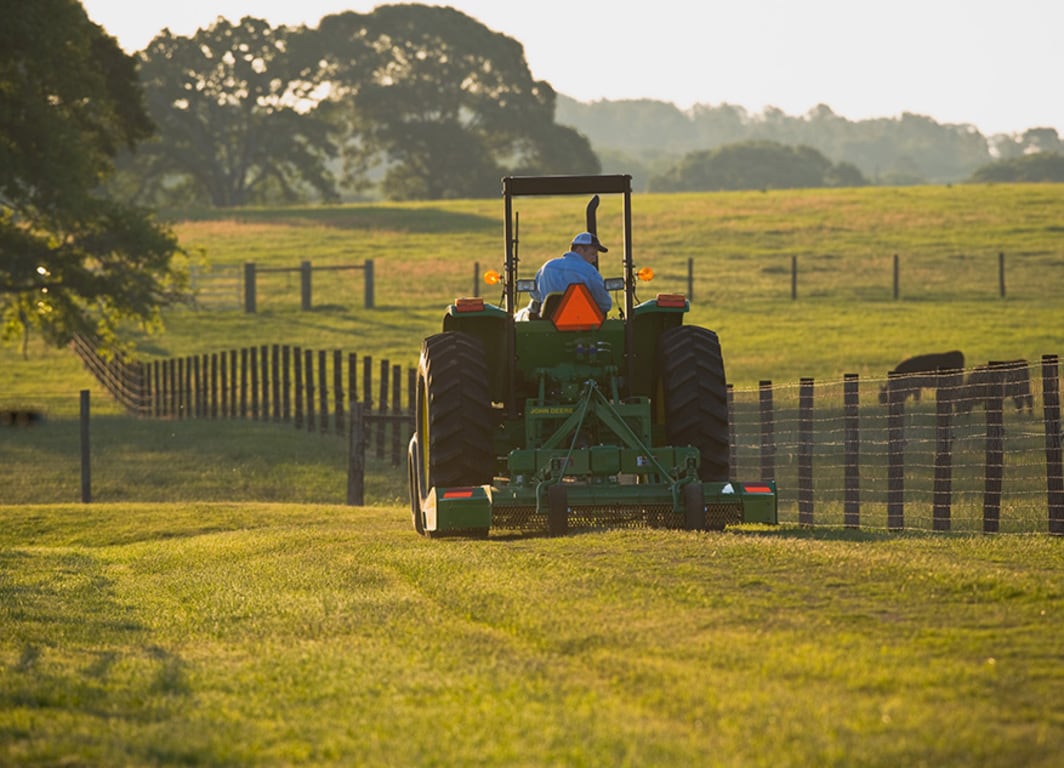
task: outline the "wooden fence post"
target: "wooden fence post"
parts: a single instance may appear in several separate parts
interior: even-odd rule
[[[223,351],[219,355],[219,361],[220,411],[222,419],[231,418],[232,415],[229,409],[229,384],[228,367],[227,363],[228,357],[227,353]]]
[[[246,313],[256,313],[256,266],[254,262],[246,262],[244,266],[244,301]]]
[[[760,380],[759,384],[761,480],[765,482],[773,481],[775,464],[774,459],[775,450],[774,439],[773,410],[772,384],[770,380]]]
[[[197,414],[196,412],[197,402],[197,381],[198,375],[194,369],[195,365],[196,357],[192,355],[184,357],[184,374],[183,393],[185,401],[184,414],[184,418],[195,418]]]
[[[280,371],[280,345],[273,344],[271,350],[271,370],[273,405],[273,422],[280,422],[282,419],[282,400],[281,389],[282,385]]]
[[[312,306],[311,285],[312,273],[311,262],[304,260],[300,264],[301,284],[301,311],[310,311]]]
[[[392,464],[395,468],[400,466],[402,454],[402,444],[403,422],[401,421],[402,399],[401,394],[402,386],[401,365],[393,365],[392,370]]]
[[[1049,532],[1053,534],[1064,534],[1064,469],[1062,469],[1062,446],[1058,356],[1054,354],[1042,356],[1042,373],[1045,434]]]
[[[218,357],[217,353],[211,353],[210,358],[210,419],[217,420],[219,416],[219,405],[218,401],[219,393],[219,382]]]
[[[373,413],[373,358],[368,355],[362,358],[362,403],[366,409],[366,417]],[[367,418],[363,427],[366,431],[366,446],[373,437],[373,429],[380,429],[379,424],[376,424]],[[354,398],[354,392],[350,394]]]
[[[347,498],[347,505],[362,506],[364,502],[364,482],[365,452],[366,442],[365,438],[363,404],[352,398],[349,409],[348,441],[349,449]]]
[[[1006,297],[1005,265],[1005,256],[1004,252],[999,252],[998,257],[999,289],[999,295],[1002,299]]]
[[[303,405],[304,401],[303,390],[304,381],[303,372],[303,356],[301,348],[297,346],[293,348],[293,360],[294,370],[293,374],[294,384],[294,405],[295,409],[294,422],[294,427],[300,430],[303,426]]]
[[[390,364],[388,360],[381,360],[379,364],[380,368],[379,395],[377,413],[382,416],[387,415],[388,408]],[[377,459],[383,460],[385,452],[384,444],[386,423],[386,419],[377,419],[375,434],[376,455]]]
[[[859,464],[860,442],[859,407],[859,374],[850,373],[844,375],[844,527],[857,529],[860,525],[860,494],[859,487],[860,479]]]
[[[81,475],[80,479],[81,501],[86,504],[92,502],[91,483],[90,420],[90,391],[86,389],[80,391],[80,441]]]
[[[888,404],[888,457],[887,480],[887,527],[891,530],[899,530],[904,528],[904,450],[905,446],[904,427],[904,407],[905,397],[904,388],[898,385],[896,375],[889,373],[887,386]]]
[[[1001,495],[1002,489],[1004,450],[1003,440],[1004,434],[1003,421],[1004,399],[1004,370],[991,366],[988,375],[987,388],[985,392],[985,438],[984,495],[983,506],[983,531],[987,533],[997,532],[999,528]]]
[[[348,383],[347,389],[348,395],[348,401],[354,400],[358,400],[357,375],[357,355],[354,353],[348,353],[347,359],[348,361],[347,377]]]
[[[248,419],[248,349],[244,347],[240,349],[240,374],[239,397],[240,408],[239,413],[241,419]]]
[[[327,354],[326,350],[319,350],[318,357],[318,380],[320,412],[320,432],[324,434],[328,432],[329,422],[329,396],[327,384]]]
[[[304,350],[304,363],[306,410],[306,423],[308,432],[314,432],[316,420],[315,413],[314,383],[313,366],[313,350]]]
[[[813,525],[813,422],[814,378],[801,378],[799,393],[798,428],[798,525]]]
[[[374,294],[375,290],[374,281],[374,261],[371,259],[366,259],[364,265],[364,305],[366,309],[370,309],[374,308]]]
[[[334,350],[333,355],[333,381],[335,412],[335,421],[337,434],[341,435],[345,433],[346,426],[345,422],[344,403],[345,395],[343,387],[343,356],[341,350]]]
[[[209,409],[209,364],[207,354],[196,355],[196,379],[197,401],[196,414],[197,418],[204,418],[208,415]]]
[[[263,421],[270,421],[270,378],[269,349],[268,345],[262,344],[259,351],[260,359],[261,395],[262,401],[261,412]]]
[[[248,350],[249,358],[250,386],[249,384],[251,417],[252,420],[258,420],[260,416],[259,404],[258,361],[258,352],[257,348],[253,346]]]
[[[289,345],[282,345],[281,350],[281,376],[282,398],[281,408],[282,420],[285,423],[290,422],[292,417],[291,400],[291,349]]]
[[[238,367],[237,359],[238,353],[234,348],[229,351],[229,368],[230,372],[229,381],[230,390],[229,391],[230,405],[229,412],[230,418],[237,418],[238,414],[238,377],[237,373]]]
[[[952,416],[955,394],[960,385],[961,371],[939,371],[936,376],[936,443],[934,465],[933,504],[933,530],[949,531],[951,526],[952,478]]]

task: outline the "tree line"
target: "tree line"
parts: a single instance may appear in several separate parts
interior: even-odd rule
[[[771,107],[756,115],[739,106],[698,104],[685,111],[670,103],[649,99],[581,102],[559,95],[557,120],[587,136],[606,170],[631,172],[637,189],[667,191],[793,186],[795,159],[805,158],[804,176],[822,171],[820,182],[808,186],[832,186],[862,184],[901,185],[974,181],[1063,181],[1059,166],[1064,150],[1064,142],[1053,127],[1035,127],[1018,134],[982,135],[973,125],[941,124],[926,116],[909,113],[897,117],[850,121],[821,103],[804,115],[792,116]],[[743,159],[768,167],[781,163],[779,176],[766,185],[763,168],[753,170],[747,178],[736,178],[731,170],[719,170]]]
[[[222,18],[188,38],[162,30],[137,57],[150,117],[159,131],[123,159],[117,184],[124,193],[149,204],[206,203],[215,206],[356,196],[370,189],[389,199],[436,199],[495,196],[505,174],[596,173],[601,167],[586,137],[554,120],[556,94],[549,84],[531,77],[520,43],[451,8],[406,4],[381,6],[369,13],[347,12],[323,17],[316,28],[277,26],[248,16],[235,23]]]
[[[802,119],[771,109],[754,118],[735,106],[697,107],[686,114],[660,101],[574,103],[531,75],[519,42],[450,7],[400,4],[325,16],[316,27],[273,26],[252,16],[233,22],[223,18],[187,37],[162,30],[143,51],[129,57],[106,30],[91,21],[78,0],[5,2],[0,29],[0,319],[6,339],[37,331],[54,344],[65,344],[78,332],[113,344],[122,321],[156,324],[161,309],[183,299],[186,279],[177,240],[151,211],[172,206],[233,206],[379,196],[397,200],[495,197],[506,174],[587,174],[609,169],[629,173],[657,190],[793,187],[948,180],[968,176],[990,180],[1060,180],[1061,140],[1054,129],[1031,129],[1019,137],[994,137],[993,146],[970,126],[944,126],[919,116],[851,123],[821,105]]]

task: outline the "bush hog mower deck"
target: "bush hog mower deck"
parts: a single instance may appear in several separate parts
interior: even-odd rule
[[[409,443],[409,482],[414,528],[424,535],[488,536],[489,529],[562,534],[572,529],[647,526],[717,531],[734,522],[777,523],[777,496],[773,482],[743,483],[729,477],[729,428],[724,365],[716,332],[681,323],[690,306],[684,296],[670,294],[637,303],[635,282],[652,278],[652,270],[634,271],[631,241],[631,177],[626,175],[510,177],[503,179],[505,274],[489,273],[488,282],[502,283],[501,306],[475,298],[457,299],[444,316],[443,331],[423,340],[418,369],[415,433]],[[587,230],[594,233],[599,195],[623,195],[622,235],[606,242],[622,242],[621,276],[605,280],[618,306],[605,318],[584,285],[571,285],[564,294],[545,297],[539,319],[518,319],[519,295],[532,289],[533,279],[518,279],[515,199],[524,196],[592,196],[586,207]]]

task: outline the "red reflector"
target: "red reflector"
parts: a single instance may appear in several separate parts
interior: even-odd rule
[[[555,327],[560,331],[571,331],[594,330],[600,327],[604,319],[604,315],[601,309],[594,300],[587,285],[583,283],[573,283],[568,287],[551,319]]]
[[[683,308],[686,304],[686,297],[682,294],[658,294],[656,298],[656,302],[659,307],[676,307]]]
[[[473,494],[473,488],[465,488],[463,489],[450,489],[445,491],[443,497],[444,499],[453,498],[470,498]]]
[[[456,312],[465,312],[482,311],[484,308],[484,301],[482,297],[474,298],[457,298],[455,301],[455,308]]]
[[[746,493],[771,493],[773,492],[771,487],[767,485],[743,484],[743,488]]]

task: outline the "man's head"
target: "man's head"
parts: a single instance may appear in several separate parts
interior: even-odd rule
[[[598,252],[606,252],[609,250],[602,245],[595,234],[588,232],[581,232],[572,239],[571,249],[582,256],[590,263],[597,264],[598,256]]]

